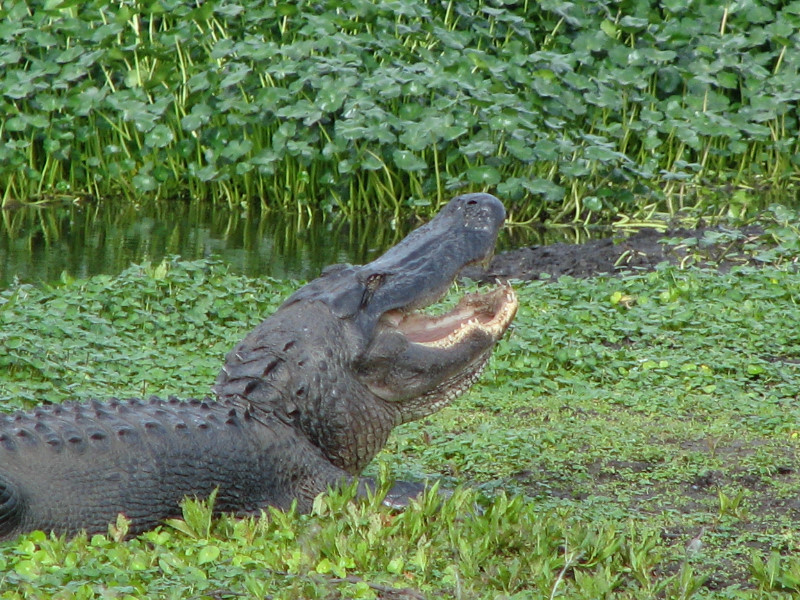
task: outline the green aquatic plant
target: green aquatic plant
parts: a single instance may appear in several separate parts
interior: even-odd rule
[[[728,203],[731,188],[780,195],[797,184],[798,129],[796,107],[800,93],[797,46],[800,15],[795,5],[749,0],[732,5],[667,2],[655,5],[645,0],[517,3],[487,1],[424,3],[418,0],[275,3],[217,0],[194,4],[178,0],[53,2],[11,0],[0,6],[0,189],[3,204],[64,197],[201,198],[235,205],[255,201],[275,209],[319,208],[349,213],[427,211],[461,189],[491,189],[510,200],[514,218],[584,221],[694,206],[706,213]]]
[[[582,598],[793,598],[797,593],[796,500],[800,486],[796,457],[800,446],[800,409],[796,400],[800,369],[800,331],[793,317],[800,292],[800,275],[783,254],[776,266],[737,266],[726,272],[664,265],[653,272],[580,280],[569,278],[516,284],[521,306],[510,335],[500,343],[480,383],[456,403],[423,421],[400,426],[368,473],[384,482],[436,475],[440,487],[457,490],[447,499],[432,492],[399,514],[380,507],[380,496],[353,504],[353,489],[319,498],[311,515],[269,510],[261,519],[212,518],[208,505],[187,501],[182,518],[128,541],[124,519],[114,524],[109,535],[65,540],[35,532],[0,546],[0,598],[204,597],[295,598],[361,597]],[[118,276],[68,280],[52,286],[15,285],[0,291],[0,403],[6,411],[69,399],[173,393],[182,397],[205,395],[228,349],[297,287],[294,283],[234,275],[218,263],[170,261],[131,267]]]

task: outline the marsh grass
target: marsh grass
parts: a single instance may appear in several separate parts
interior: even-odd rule
[[[236,205],[254,201],[275,209],[397,213],[408,208],[426,213],[456,191],[490,189],[511,201],[516,220],[588,221],[621,215],[646,217],[691,206],[703,212],[748,208],[766,193],[781,196],[797,184],[797,103],[800,93],[797,45],[800,16],[795,5],[752,0],[731,4],[629,1],[508,3],[488,1],[424,3],[417,0],[274,3],[216,0],[195,4],[179,0],[63,2],[11,2],[0,6],[0,188],[3,204],[60,197],[199,198]]]
[[[457,492],[445,501],[432,493],[402,513],[389,512],[373,502],[350,503],[351,489],[318,500],[311,516],[271,511],[261,520],[211,519],[207,508],[189,501],[183,519],[124,542],[125,522],[117,522],[110,535],[64,541],[35,532],[0,547],[0,593],[4,598],[115,597],[377,598],[390,596],[485,598],[793,598],[800,589],[797,531],[800,434],[800,331],[797,321],[800,275],[783,254],[777,266],[733,268],[729,273],[671,267],[619,278],[571,279],[517,285],[522,307],[510,334],[500,345],[480,384],[450,407],[423,421],[399,427],[369,473],[383,480],[433,477]],[[218,263],[170,261],[132,267],[117,277],[100,276],[50,287],[16,286],[0,292],[0,404],[7,410],[73,398],[166,394],[184,397],[206,395],[227,350],[297,286],[284,282],[231,275]]]

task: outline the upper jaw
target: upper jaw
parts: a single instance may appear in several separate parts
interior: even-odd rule
[[[335,265],[325,270],[322,276],[299,289],[283,303],[283,308],[302,302],[323,302],[334,317],[352,320],[360,331],[371,331],[385,314],[394,310],[411,311],[428,305],[438,300],[445,294],[460,271],[467,265],[486,261],[492,256],[498,233],[505,219],[505,209],[498,199],[488,194],[466,194],[453,199],[429,222],[412,232],[380,257],[363,266]]]
[[[412,232],[403,240],[380,257],[360,268],[359,278],[369,297],[366,309],[374,319],[394,309],[409,311],[432,304],[443,297],[459,273],[465,266],[486,261],[493,255],[496,239],[505,219],[505,209],[498,199],[488,194],[465,194],[450,201],[431,221]]]

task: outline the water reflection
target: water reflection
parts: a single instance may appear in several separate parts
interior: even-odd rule
[[[172,202],[142,207],[110,202],[85,206],[45,207],[26,207],[12,211],[0,211],[0,289],[16,278],[23,283],[57,282],[63,273],[82,278],[101,273],[115,275],[133,263],[161,261],[164,257],[178,255],[185,259],[216,258],[228,263],[234,272],[255,276],[269,275],[278,278],[309,279],[317,276],[324,266],[338,262],[364,263],[372,259],[394,244],[420,223],[416,221],[387,222],[385,218],[346,219],[306,215],[290,216],[245,212],[232,212],[229,208]],[[575,232],[536,231],[530,228],[513,228],[502,233],[500,248],[552,241],[572,241],[586,236]]]

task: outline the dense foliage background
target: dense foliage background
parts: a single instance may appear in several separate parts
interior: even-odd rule
[[[439,203],[459,189],[490,189],[510,201],[515,216],[560,220],[674,209],[711,198],[736,213],[763,193],[786,194],[797,184],[800,3],[768,0],[710,1],[601,0],[589,2],[478,0],[447,2],[346,0],[287,3],[250,0],[211,0],[200,3],[171,0],[9,1],[0,4],[0,188],[3,204],[54,197],[200,198],[231,203],[258,201],[269,207],[308,207],[351,212]]]

